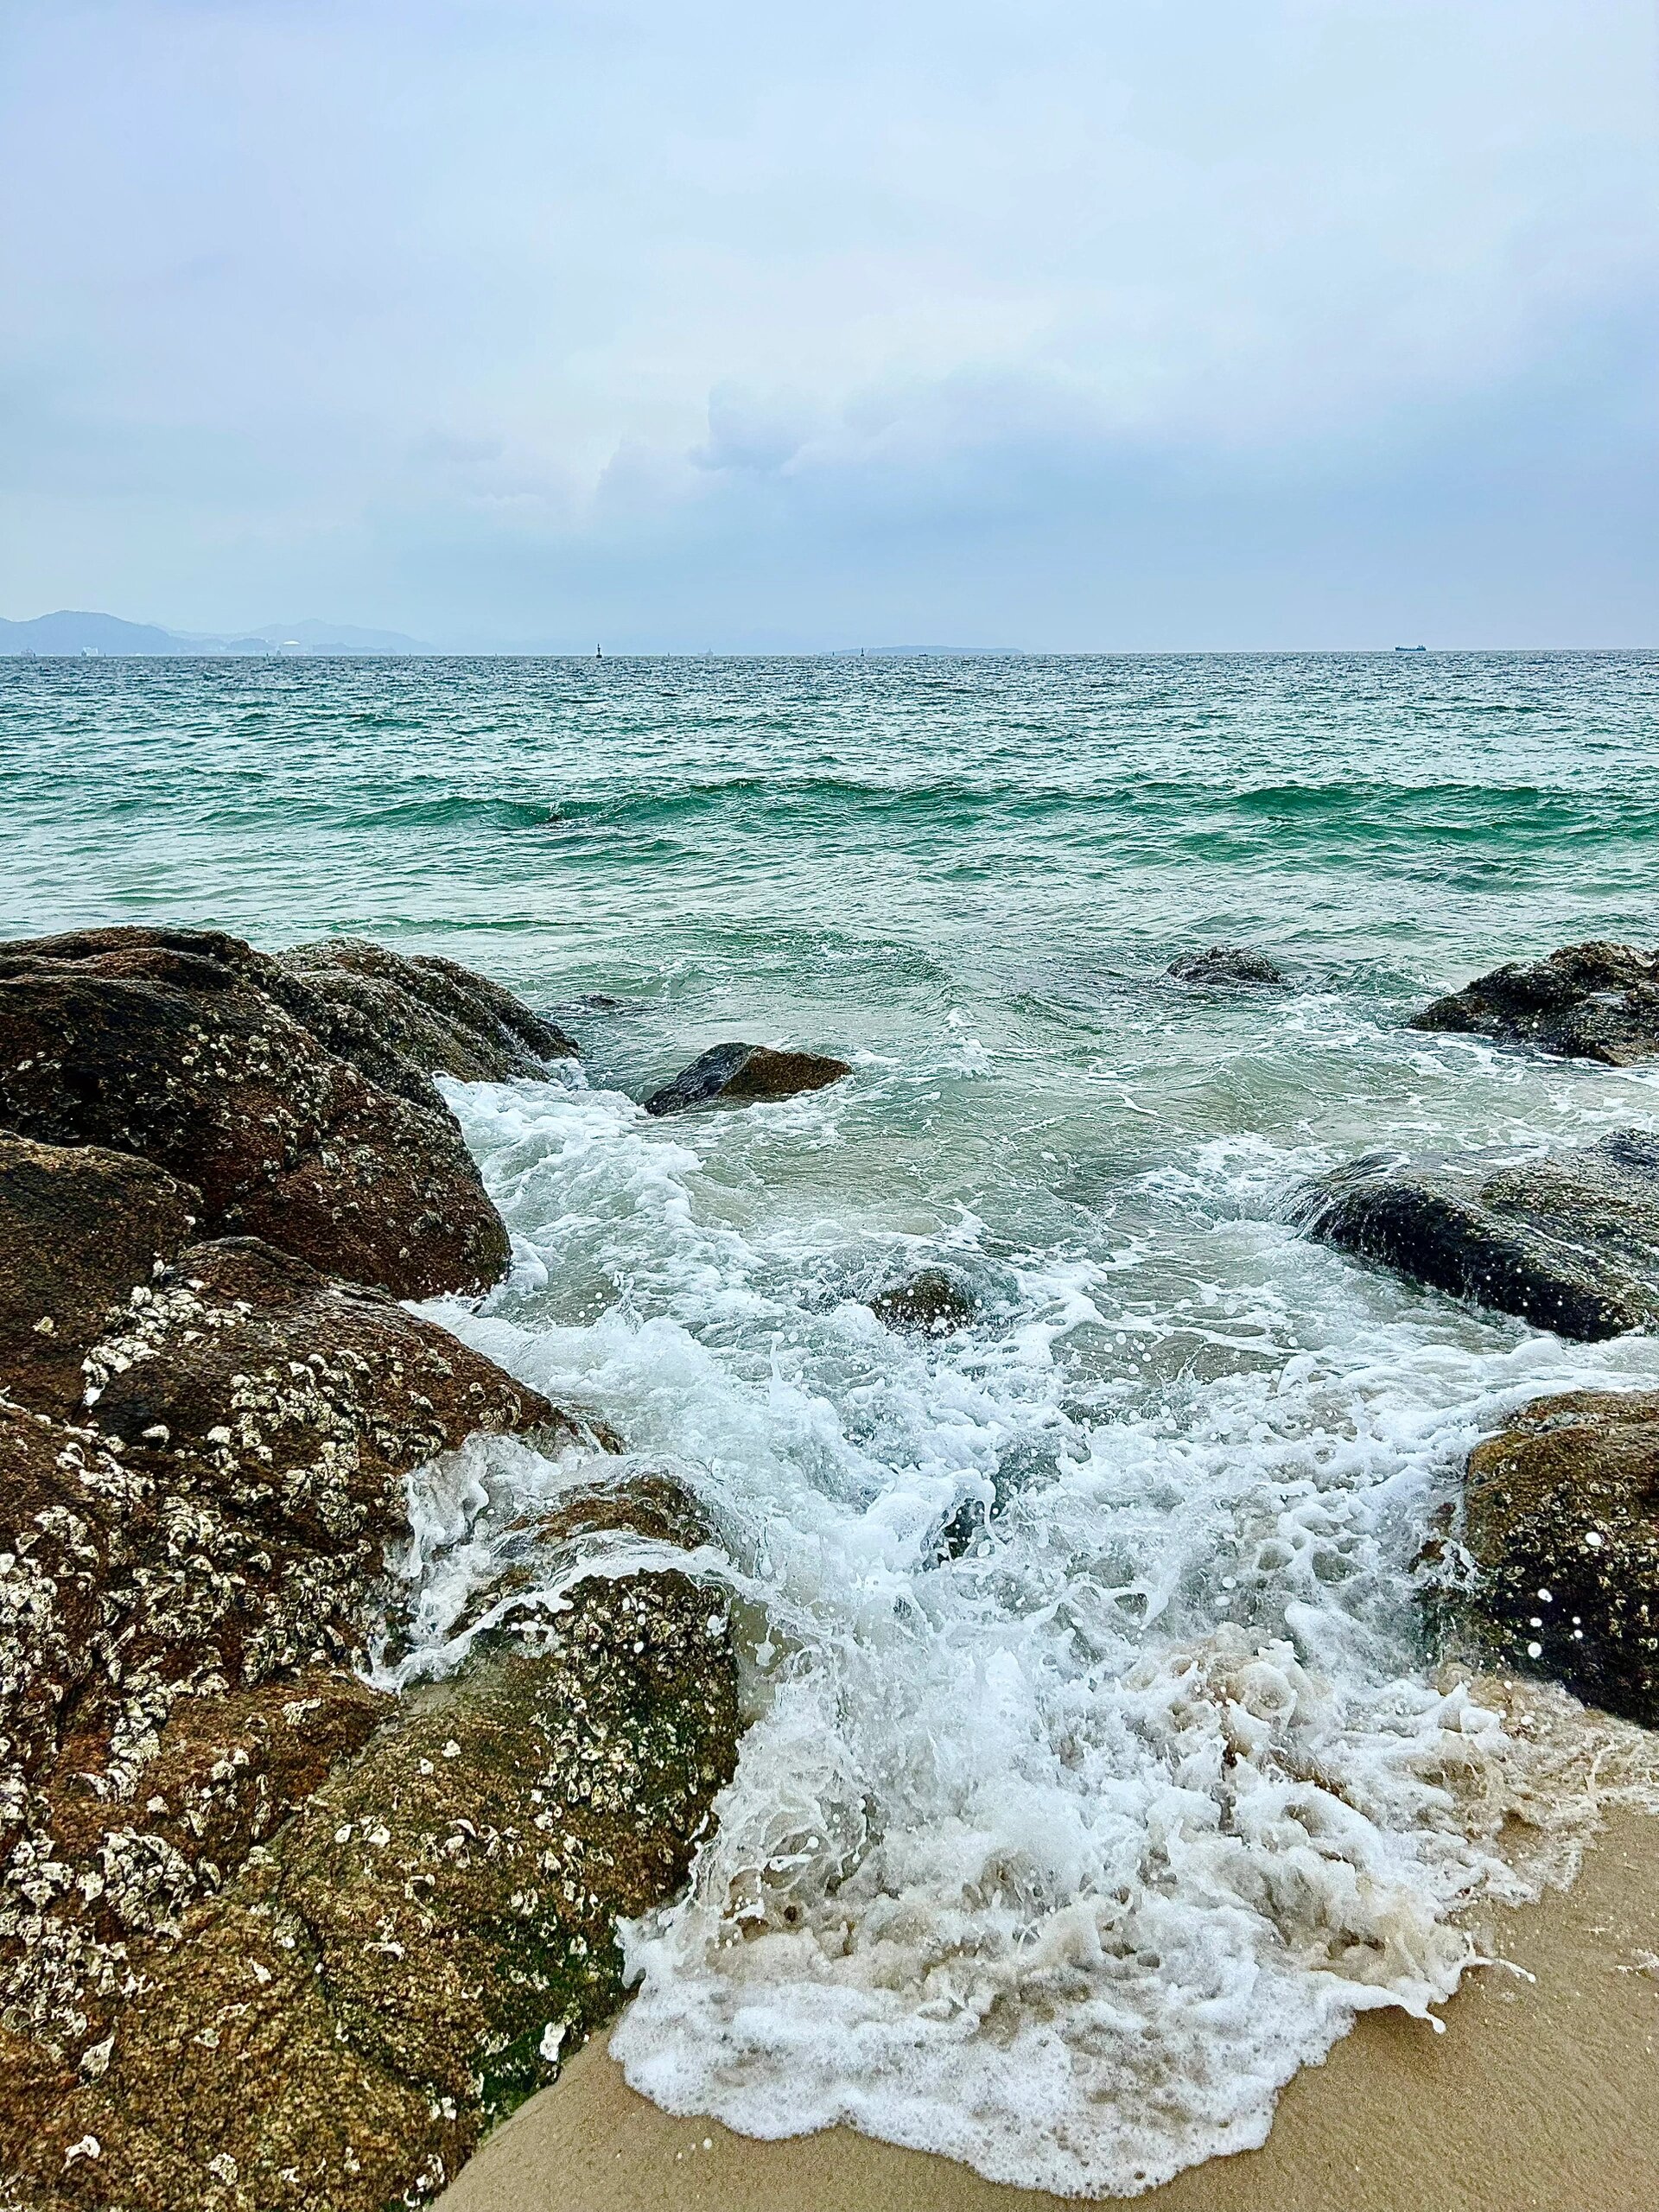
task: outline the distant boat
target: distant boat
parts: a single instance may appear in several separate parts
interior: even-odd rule
[[[1397,652],[1426,652],[1427,649],[1424,645],[1396,645],[1393,650]]]

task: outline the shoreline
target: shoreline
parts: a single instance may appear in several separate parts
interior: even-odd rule
[[[1262,2148],[1211,2160],[1130,2202],[1159,2212],[1646,2212],[1659,2201],[1659,2137],[1649,2124],[1659,2085],[1659,1816],[1620,1812],[1595,1837],[1573,1887],[1481,1920],[1505,1965],[1474,1969],[1444,2008],[1445,2034],[1399,2012],[1365,2013],[1321,2065],[1304,2069],[1282,2092],[1271,2134]],[[963,2164],[866,2138],[846,2127],[772,2142],[737,2136],[713,2120],[670,2116],[627,2088],[601,2032],[572,2060],[558,2082],[537,2094],[486,2140],[438,2202],[440,2212],[1058,2212],[1084,2202],[988,2182]]]

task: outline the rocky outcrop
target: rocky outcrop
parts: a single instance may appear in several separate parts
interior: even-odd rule
[[[1478,1571],[1466,1602],[1474,1618],[1511,1666],[1558,1681],[1587,1701],[1648,1725],[1659,1724],[1659,1393],[1584,1392],[1535,1400],[1470,1454],[1465,1485],[1465,1541]]]
[[[1298,1218],[1309,1235],[1392,1268],[1417,1282],[1513,1314],[1575,1340],[1592,1340],[1659,1327],[1659,1138],[1624,1130],[1582,1149],[1494,1172],[1463,1163],[1360,1160],[1322,1179],[1302,1197]]]
[[[1285,985],[1290,978],[1269,956],[1251,948],[1215,946],[1200,952],[1179,956],[1166,970],[1171,977],[1194,985],[1216,988]]]
[[[707,1103],[744,1103],[781,1099],[830,1085],[852,1072],[849,1062],[825,1056],[733,1042],[711,1048],[645,1102],[645,1112],[657,1117]]]
[[[980,1302],[972,1287],[944,1267],[927,1266],[878,1293],[867,1301],[877,1318],[895,1332],[925,1338],[945,1337],[971,1325],[980,1311]]]
[[[623,1981],[615,1920],[644,1910],[682,1884],[715,1790],[731,1772],[738,1726],[725,1611],[687,1577],[671,1572],[580,1586],[552,1643],[490,1650],[459,1681],[429,1691],[314,1796],[226,1890],[188,1916],[179,1942],[149,1965],[144,2004],[90,2067],[62,2074],[36,2127],[4,2145],[18,2186],[37,2212],[121,2206],[133,2212],[372,2212],[436,2194],[492,2120],[556,2074],[559,2058],[619,2002]]]
[[[403,960],[350,941],[273,959],[211,932],[110,931],[7,948],[0,962],[0,2205],[31,2212],[253,2212],[283,2204],[364,2212],[433,2194],[491,2120],[540,2082],[621,1989],[613,1925],[674,1890],[735,1753],[735,1672],[725,1609],[671,1561],[710,1539],[693,1498],[667,1477],[587,1481],[505,1533],[458,1679],[392,1698],[362,1680],[371,1643],[408,1636],[387,1559],[409,1540],[408,1478],[476,1431],[526,1431],[548,1452],[615,1446],[380,1288],[312,1265],[313,1251],[401,1292],[481,1285],[505,1258],[506,1243],[429,1069],[474,1078],[533,1073],[569,1046],[562,1033],[451,963]],[[550,1556],[575,1567],[608,1546],[612,1573],[576,1582],[556,1616],[544,1599]],[[617,1573],[616,1540],[647,1539],[633,1573]]]
[[[98,1147],[143,1158],[200,1192],[205,1234],[256,1234],[331,1273],[410,1297],[485,1288],[505,1270],[509,1243],[452,1116],[420,1061],[467,1075],[527,1072],[569,1040],[494,988],[447,962],[407,962],[352,944],[272,959],[221,933],[117,929],[34,941],[0,949],[0,1128],[47,1144]]]
[[[1626,944],[1593,942],[1560,950],[1541,961],[1509,963],[1432,1003],[1414,1017],[1409,1026],[1417,1030],[1472,1033],[1505,1043],[1624,1066],[1659,1054],[1659,953],[1647,954]]]

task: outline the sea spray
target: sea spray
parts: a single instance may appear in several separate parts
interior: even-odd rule
[[[1413,1564],[1433,1510],[1452,1495],[1463,1452],[1501,1409],[1535,1390],[1653,1374],[1653,1345],[1575,1346],[1380,1286],[1248,1211],[1285,1186],[1257,1145],[1200,1149],[1180,1173],[1150,1172],[1145,1205],[1207,1208],[1205,1279],[1140,1263],[1126,1311],[1123,1236],[996,1260],[1001,1304],[946,1342],[913,1343],[887,1332],[850,1288],[892,1263],[893,1238],[768,1206],[739,1165],[758,1147],[801,1156],[840,1139],[832,1101],[655,1128],[619,1093],[523,1083],[448,1090],[519,1245],[516,1277],[477,1314],[443,1309],[452,1325],[524,1376],[620,1427],[636,1467],[668,1467],[694,1488],[721,1535],[701,1570],[766,1621],[749,1660],[752,1725],[687,1898],[629,1936],[639,1993],[613,2042],[632,2082],[664,2104],[771,2137],[845,2120],[889,2139],[963,2158],[994,2177],[1077,2194],[1132,2193],[1207,2155],[1262,2140],[1279,2088],[1370,2007],[1436,2005],[1478,1951],[1459,1913],[1480,1897],[1518,1898],[1567,1867],[1602,1795],[1648,1789],[1639,1738],[1549,1707],[1548,1789],[1535,1719],[1507,1726],[1496,1694],[1444,1672],[1425,1638]],[[483,1439],[429,1472],[410,1560],[414,1627],[398,1675],[449,1668],[483,1622],[467,1609],[524,1514],[596,1467]],[[639,1539],[611,1539],[520,1578],[508,1605],[556,1618],[572,1576],[644,1564]],[[959,1217],[948,1232],[954,1264],[972,1266],[984,1226]]]

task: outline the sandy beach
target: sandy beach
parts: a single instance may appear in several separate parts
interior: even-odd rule
[[[1137,2201],[1162,2212],[1651,2212],[1659,2194],[1659,1821],[1630,1815],[1609,1824],[1570,1892],[1551,1891],[1535,1909],[1503,1915],[1493,1930],[1497,1949],[1535,1980],[1498,1967],[1474,1973],[1445,2012],[1446,2033],[1396,2013],[1366,2015],[1322,2067],[1305,2070],[1284,2093],[1270,2139],[1262,2150],[1206,2164]],[[991,2184],[961,2165],[871,2141],[844,2128],[772,2144],[738,2137],[713,2122],[671,2118],[632,2093],[596,2037],[555,2086],[531,2101],[490,2139],[441,2202],[442,2212],[1040,2212],[1069,2201]]]

